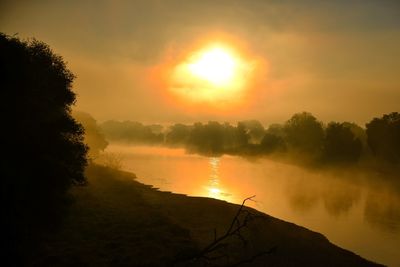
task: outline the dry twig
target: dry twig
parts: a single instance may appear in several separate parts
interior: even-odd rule
[[[229,263],[230,256],[223,250],[229,246],[227,240],[232,237],[236,237],[242,242],[243,246],[247,246],[248,241],[246,240],[241,231],[248,226],[248,223],[255,218],[260,216],[257,216],[248,210],[244,209],[246,201],[253,201],[255,195],[244,199],[242,203],[234,217],[229,227],[225,233],[221,236],[217,237],[216,229],[214,229],[214,237],[213,241],[204,248],[197,254],[189,258],[176,261],[175,264],[180,264],[185,263],[190,264],[202,261],[207,266],[239,266],[246,263],[251,263],[256,259],[262,256],[273,253],[276,249],[276,247],[272,247],[271,249],[264,251],[258,253],[249,258],[244,259],[232,264],[224,265],[216,265],[215,262],[225,258],[226,262]]]

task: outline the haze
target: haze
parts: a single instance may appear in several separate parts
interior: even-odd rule
[[[0,77],[6,130],[2,131],[3,148],[2,182],[4,266],[250,266],[400,266],[400,74],[400,0],[379,0],[316,1],[308,0],[102,0],[94,1],[60,0],[14,1],[0,0]]]
[[[213,120],[234,122],[245,119],[256,119],[266,124],[284,121],[296,112],[308,111],[324,121],[351,121],[363,125],[373,117],[399,109],[400,95],[400,60],[400,3],[396,1],[286,1],[97,1],[90,4],[77,1],[2,1],[0,9],[0,31],[23,38],[34,37],[47,43],[68,62],[68,66],[77,76],[74,89],[78,96],[76,109],[86,111],[100,121],[112,119],[141,121],[147,123],[191,122]],[[178,100],[169,90],[163,75],[170,71],[166,66],[177,64],[200,42],[226,42],[249,58],[256,59],[262,63],[256,71],[256,76],[238,104],[223,109],[218,105],[201,105]]]

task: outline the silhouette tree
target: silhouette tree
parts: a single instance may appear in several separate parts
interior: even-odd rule
[[[206,124],[199,123],[195,123],[189,137],[188,142],[188,148],[190,152],[198,153],[208,155],[219,155],[223,154],[224,142],[223,144],[224,138],[224,134],[223,127],[219,122],[211,121]]]
[[[27,233],[32,225],[50,222],[50,217],[54,217],[54,212],[58,211],[57,204],[62,199],[70,185],[85,183],[84,170],[87,163],[86,156],[87,147],[83,143],[83,128],[71,117],[71,106],[75,101],[75,95],[71,88],[74,76],[67,68],[61,56],[54,54],[48,45],[36,40],[24,41],[0,33],[0,56],[2,107],[3,130],[1,138],[3,142],[3,155],[1,163],[2,177],[1,189],[2,203],[5,207],[2,211],[7,226],[5,232],[6,240],[13,240],[6,247],[10,249],[15,248],[19,238],[25,235],[29,237]]]
[[[375,118],[366,124],[367,142],[373,154],[378,158],[385,161],[396,164],[400,162],[400,113],[395,112],[383,115],[383,118]]]
[[[268,154],[274,152],[280,151],[284,151],[285,149],[285,144],[283,138],[279,136],[275,135],[271,133],[266,133],[261,141],[260,145],[261,149],[261,152]]]
[[[246,126],[241,122],[237,123],[236,132],[235,136],[237,149],[240,151],[246,148],[249,142],[250,137],[246,130]]]
[[[101,130],[96,121],[92,116],[87,113],[79,111],[73,112],[73,116],[77,121],[83,125],[85,132],[85,136],[84,141],[88,146],[89,149],[88,154],[89,158],[94,159],[99,156],[99,153],[105,149],[109,145],[105,138]]]
[[[259,121],[255,120],[248,120],[240,122],[244,125],[244,126],[249,137],[249,143],[254,144],[259,144],[262,139],[265,133],[265,130],[263,126]]]
[[[343,163],[347,163],[356,162],[359,158],[361,154],[362,150],[362,144],[359,138],[356,138],[349,126],[352,126],[348,123],[341,123],[331,122],[326,129],[326,133],[324,141],[324,153],[325,159],[330,162]]]
[[[161,131],[155,128],[163,127],[160,125],[143,125],[142,123],[133,121],[125,121],[121,122],[112,120],[105,122],[100,126],[107,139],[116,141],[120,141],[136,144],[140,143],[145,144],[159,144],[164,142],[164,135],[158,131]]]
[[[282,152],[286,150],[286,146],[284,138],[284,133],[283,128],[281,125],[277,124],[271,124],[265,132],[265,134],[262,139],[260,143],[260,149],[261,153],[267,154],[275,152]]]
[[[198,122],[189,127],[185,128],[182,126],[178,126],[181,130],[185,129],[185,134],[188,134],[186,145],[186,149],[191,153],[197,153],[205,155],[209,155],[218,156],[226,153],[229,154],[234,154],[247,153],[247,148],[249,136],[246,132],[245,125],[239,122],[236,128],[228,123],[223,123],[223,124],[213,121],[211,121],[206,124]],[[167,134],[167,140],[170,138]]]
[[[166,135],[165,141],[167,145],[172,146],[182,146],[186,145],[189,137],[190,131],[190,126],[178,123],[173,125],[169,128],[169,132]]]
[[[323,145],[324,133],[322,123],[318,121],[311,113],[304,112],[295,114],[285,123],[284,128],[285,138],[289,148],[304,155],[308,155],[314,157],[318,157],[322,150]]]

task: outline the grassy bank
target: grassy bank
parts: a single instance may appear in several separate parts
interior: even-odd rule
[[[194,197],[159,191],[136,181],[133,174],[94,165],[87,168],[88,186],[75,188],[71,191],[72,202],[66,217],[58,227],[40,236],[40,244],[26,253],[26,265],[33,266],[165,266],[174,264],[180,266],[234,266],[238,263],[244,266],[375,266],[375,265],[350,252],[333,245],[322,235],[290,223],[285,222],[249,208],[245,208],[238,218],[239,222],[234,224],[234,228],[243,224],[239,231],[221,240],[210,252],[202,253],[207,246],[215,240],[224,235],[241,206],[210,198]]]

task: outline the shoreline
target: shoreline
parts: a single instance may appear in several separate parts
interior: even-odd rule
[[[204,254],[204,249],[227,233],[229,227],[240,209],[240,205],[205,197],[195,197],[161,191],[137,181],[134,174],[97,165],[92,165],[87,167],[88,186],[72,188],[71,193],[74,200],[70,208],[69,214],[58,230],[43,237],[40,244],[32,254],[31,262],[42,265],[68,266],[72,265],[103,266],[229,266],[240,263],[245,266],[383,266],[362,258],[354,253],[334,245],[323,235],[292,223],[278,219],[248,207],[243,207],[243,212],[233,226],[245,224],[238,233],[229,236],[217,244],[219,248]],[[251,219],[246,219],[247,214],[251,214]]]

